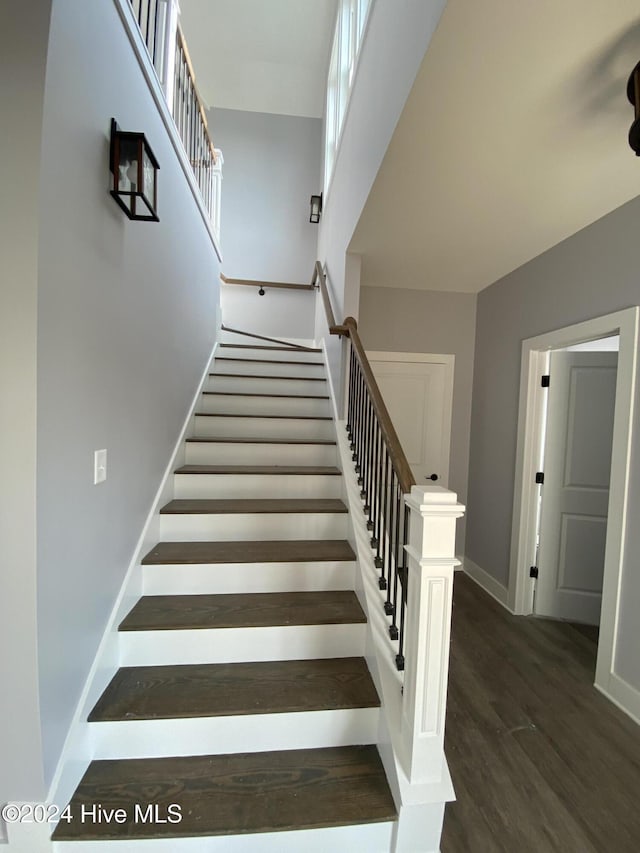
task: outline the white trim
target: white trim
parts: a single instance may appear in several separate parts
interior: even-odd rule
[[[118,624],[142,594],[142,572],[139,565],[142,557],[158,540],[159,509],[173,494],[173,472],[180,463],[180,458],[184,451],[186,435],[192,426],[196,408],[218,345],[216,340],[209,356],[173,450],[152,503],[120,590],[114,604],[103,635],[74,713],[72,720],[49,790],[47,802],[60,804],[68,802],[91,759],[92,752],[87,715],[120,665]]]
[[[223,260],[222,253],[216,237],[214,227],[203,201],[201,193],[179,134],[176,127],[164,92],[150,58],[133,12],[130,0],[113,0],[149,88],[186,178],[206,228],[219,261]]]
[[[360,68],[362,51],[367,38],[373,7],[377,0],[371,0],[367,10],[366,18],[361,37],[351,81],[348,89],[347,100],[344,111],[333,158],[333,162],[330,174],[325,187],[324,183],[325,176],[323,173],[323,208],[327,208],[329,198],[340,153],[346,125],[348,120],[352,99],[352,93],[355,88]],[[327,100],[325,95],[325,102],[323,136],[323,164],[326,159],[327,144],[326,146]],[[339,3],[334,30],[334,36],[329,57],[329,65],[338,26],[340,10]],[[328,70],[325,81],[325,89],[328,82]]]
[[[594,687],[626,714],[636,723],[640,725],[640,691],[639,691],[615,673],[611,673],[606,686],[600,684],[596,682]]]
[[[469,558],[465,556],[462,562],[463,571],[476,583],[495,600],[511,613],[514,613],[508,603],[508,589],[500,583],[491,575],[479,566]]]
[[[531,582],[528,573],[536,535],[536,505],[534,480],[541,439],[543,396],[539,387],[540,368],[550,349],[558,349],[616,333],[620,335],[612,452],[610,489],[601,618],[595,684],[607,696],[616,695],[610,684],[621,682],[614,670],[620,604],[621,580],[628,509],[628,498],[634,406],[637,371],[638,324],[639,307],[632,307],[627,309],[557,330],[523,341],[522,351],[520,395],[508,605],[515,613],[525,615],[532,612]],[[628,691],[619,691],[623,698],[629,696]]]

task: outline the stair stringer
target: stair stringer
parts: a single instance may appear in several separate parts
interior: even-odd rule
[[[174,497],[174,469],[183,464],[186,451],[185,439],[193,432],[196,410],[220,341],[216,340],[207,361],[182,427],[152,503],[140,536],[135,548],[119,593],[116,599],[75,711],[49,790],[47,803],[67,804],[94,755],[95,750],[90,725],[87,720],[89,713],[121,665],[118,625],[142,595],[142,573],[140,569],[141,559],[158,540],[160,527],[160,508]]]
[[[390,640],[388,631],[390,620],[384,613],[385,593],[378,588],[377,579],[379,573],[375,566],[360,493],[346,430],[346,421],[340,418],[334,388],[327,368],[338,450],[338,467],[342,469],[343,499],[349,509],[350,524],[347,538],[356,554],[356,593],[367,617],[365,658],[381,701],[377,744],[399,816],[395,824],[390,853],[402,853],[419,850],[425,853],[437,853],[441,835],[445,804],[456,799],[446,759],[443,752],[439,781],[423,784],[411,784],[399,762],[400,746],[400,722],[402,718],[402,694],[403,676],[396,670],[395,661],[398,643]],[[326,362],[326,349],[323,341],[323,348]]]

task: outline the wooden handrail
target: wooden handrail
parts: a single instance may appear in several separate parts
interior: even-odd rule
[[[319,287],[323,301],[326,316],[329,329],[331,334],[339,334],[341,333],[333,330],[337,328],[334,313],[331,304],[326,283],[326,277],[320,261],[316,261],[310,287]]]
[[[350,337],[353,351],[358,361],[371,401],[378,422],[401,487],[405,494],[410,492],[412,486],[416,483],[374,376],[357,330],[357,321],[352,317],[347,317],[341,325],[336,324],[335,317],[331,304],[324,272],[320,262],[316,261],[312,281],[312,287],[318,282],[322,296],[330,334]]]
[[[208,127],[208,123],[205,109],[196,85],[195,74],[186,42],[180,24],[177,25],[177,40],[178,46],[184,57],[187,67],[197,105],[198,105],[200,117],[204,128],[205,135],[214,165],[217,161],[214,144],[211,137]]]
[[[260,340],[283,345],[290,347],[295,350],[307,352],[316,352],[319,351],[313,348],[283,340],[264,336],[257,334],[239,330],[228,327],[222,324],[220,329],[231,333]]]
[[[357,321],[352,317],[347,317],[340,328],[345,330],[340,333],[346,335],[350,338],[352,349],[358,361],[366,387],[394,469],[403,493],[408,494],[416,482],[379,389],[357,330]]]
[[[263,280],[251,280],[227,277],[222,273],[220,273],[220,278],[225,284],[242,285],[258,287],[283,288],[310,291],[314,289],[313,284],[307,285],[295,283],[276,282]]]

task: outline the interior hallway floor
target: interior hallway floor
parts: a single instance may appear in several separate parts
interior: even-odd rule
[[[593,688],[597,645],[595,631],[556,621],[511,615],[462,572],[455,573],[451,662],[445,748],[458,800],[446,807],[441,853],[634,853],[640,850],[640,727]]]

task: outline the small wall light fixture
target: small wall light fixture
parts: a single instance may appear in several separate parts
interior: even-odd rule
[[[110,170],[113,176],[112,188],[109,192],[130,220],[159,221],[157,213],[157,173],[160,167],[143,133],[121,131],[115,120],[111,119]]]
[[[263,287],[261,286],[258,292],[260,296],[264,296],[265,295],[265,291]]]
[[[629,78],[627,86],[627,95],[629,100],[635,109],[635,119],[629,131],[629,144],[636,154],[636,156],[640,156],[640,61],[633,70]]]
[[[315,224],[319,223],[322,211],[322,193],[319,195],[312,195],[310,199],[310,217],[309,221]]]

